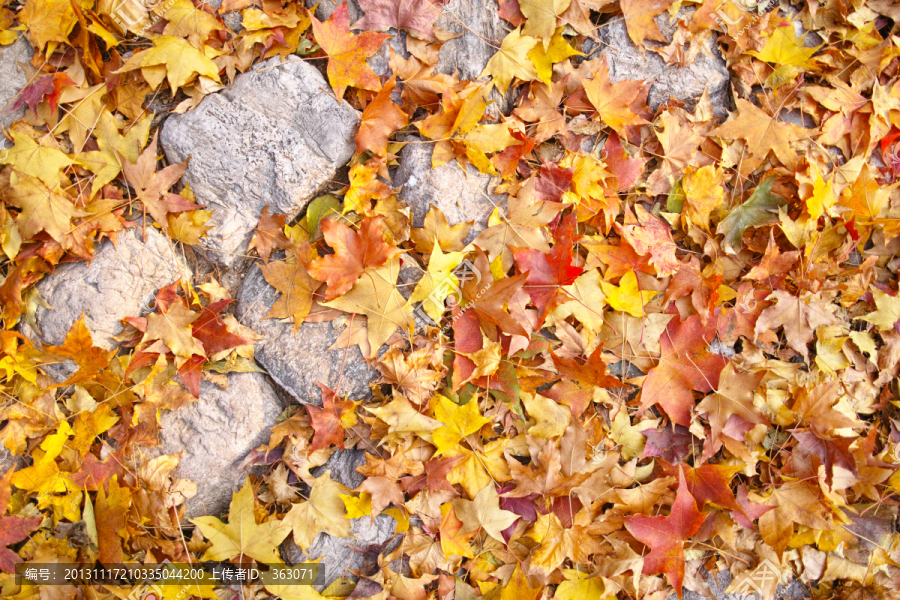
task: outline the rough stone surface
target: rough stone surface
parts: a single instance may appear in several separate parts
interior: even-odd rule
[[[443,10],[441,15],[436,22],[436,26],[445,30],[463,34],[458,38],[447,41],[441,48],[437,68],[439,72],[450,74],[458,70],[460,79],[477,79],[510,29],[498,14],[498,8],[495,2],[489,2],[486,8],[484,3],[473,0],[450,0]]]
[[[15,43],[8,46],[0,46],[0,125],[5,129],[12,123],[22,118],[25,112],[24,106],[14,111],[7,111],[14,102],[19,90],[27,85],[27,79],[25,74],[16,63],[20,62],[25,63],[29,61],[34,53],[32,47],[25,37],[21,36]],[[0,150],[10,147],[11,143],[0,134]]]
[[[314,323],[302,323],[295,335],[293,323],[265,318],[279,293],[265,281],[258,266],[254,266],[248,273],[238,295],[238,319],[263,337],[256,343],[255,358],[267,371],[271,378],[301,403],[321,404],[321,392],[316,383],[321,382],[334,389],[340,378],[340,387],[335,391],[354,400],[369,395],[369,384],[379,376],[378,372],[366,364],[357,346],[346,349],[327,350],[336,341],[342,330],[330,322]],[[341,366],[346,353],[346,359],[341,377]]]
[[[329,470],[332,479],[346,486],[351,489],[354,489],[363,483],[365,478],[355,470],[366,463],[365,451],[357,449],[347,449],[345,450],[336,450],[329,458],[324,465],[311,470],[311,474],[315,477],[319,477]]]
[[[236,33],[238,33],[243,30],[242,21],[242,16],[240,10],[232,10],[221,15],[225,24],[229,27]],[[219,9],[223,3],[223,0],[209,0],[209,4],[214,8]]]
[[[326,587],[343,575],[350,576],[350,570],[359,569],[363,563],[363,556],[349,547],[363,548],[370,545],[381,545],[392,538],[396,529],[396,520],[386,515],[379,515],[373,520],[367,516],[351,520],[353,538],[335,537],[322,533],[315,538],[309,552],[305,553],[290,538],[283,544],[284,556],[289,563],[294,564],[313,558],[321,557],[318,577],[315,585]],[[338,450],[329,459],[326,464],[313,470],[312,474],[317,477],[329,471],[332,479],[352,489],[361,484],[364,478],[356,472],[356,467],[365,464],[365,453],[361,450]]]
[[[427,213],[433,205],[441,210],[451,225],[466,221],[475,221],[466,241],[470,241],[481,231],[487,227],[489,217],[496,206],[505,206],[506,196],[489,194],[488,190],[492,187],[490,178],[468,163],[465,172],[453,161],[435,169],[431,169],[432,145],[413,143],[405,146],[401,152],[400,166],[393,180],[393,185],[404,185],[399,196],[411,207],[414,227],[422,227]]]
[[[187,518],[204,515],[219,515],[227,511],[233,492],[244,483],[245,474],[238,466],[251,450],[267,441],[269,431],[283,408],[274,390],[261,373],[230,373],[228,377],[228,390],[224,390],[207,381],[201,381],[200,399],[161,416],[161,452],[167,454],[183,453],[174,476],[194,481],[199,489],[197,495],[187,501]]]
[[[0,446],[0,478],[11,468],[17,470],[25,466],[25,462],[23,458],[12,454],[7,448]]]
[[[717,115],[725,115],[727,106],[727,91],[730,76],[725,63],[714,41],[710,38],[706,43],[708,53],[700,52],[692,64],[682,68],[667,64],[659,54],[647,49],[643,53],[629,38],[624,20],[616,19],[598,28],[598,35],[607,48],[606,53],[610,70],[610,78],[613,83],[623,80],[643,80],[654,81],[648,96],[648,104],[653,111],[672,95],[684,103],[692,111],[704,89],[708,87],[710,100]],[[676,26],[669,23],[668,13],[664,13],[655,19],[662,33],[671,41]],[[647,46],[662,46],[659,42],[645,41]],[[683,9],[678,15],[685,19],[690,13]]]
[[[53,309],[39,307],[36,312],[36,322],[40,331],[40,336],[27,325],[22,325],[22,332],[30,339],[53,345],[62,345],[71,326],[83,313],[95,345],[110,350],[118,344],[111,338],[122,331],[121,319],[146,312],[158,289],[172,283],[180,278],[190,279],[191,274],[184,260],[168,238],[151,227],[146,227],[146,242],[141,240],[142,228],[137,226],[118,233],[116,245],[107,240],[100,245],[91,261],[58,265],[54,273],[45,276],[37,285],[40,295]]]
[[[269,204],[271,212],[295,216],[352,156],[360,115],[347,104],[336,100],[329,86],[317,69],[299,58],[290,56],[283,64],[278,57],[260,63],[253,70],[237,77],[232,88],[206,97],[199,106],[183,115],[173,115],[165,123],[161,138],[169,162],[180,162],[192,157],[184,179],[192,188],[199,202],[214,210],[205,244],[212,261],[231,266],[243,255],[263,208]]]

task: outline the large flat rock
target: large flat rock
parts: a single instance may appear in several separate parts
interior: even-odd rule
[[[244,255],[262,209],[268,204],[271,212],[295,216],[354,154],[354,141],[360,118],[358,113],[346,103],[335,100],[329,85],[316,68],[296,57],[289,57],[283,64],[278,57],[257,64],[253,70],[237,77],[232,88],[206,97],[196,108],[183,115],[172,115],[164,124],[161,139],[168,160],[173,163],[191,159],[183,180],[190,184],[199,202],[215,210],[208,224],[213,226],[204,243],[211,261],[231,266]]]
[[[489,218],[495,207],[505,205],[506,196],[489,194],[492,178],[467,163],[465,172],[455,161],[431,169],[432,145],[412,143],[405,146],[401,152],[400,166],[393,180],[393,185],[403,185],[400,196],[411,208],[414,227],[423,227],[425,216],[433,204],[443,212],[449,224],[453,225],[466,221],[475,221],[465,242],[471,241],[481,231],[487,228]]]
[[[6,129],[14,122],[22,118],[25,113],[24,105],[13,111],[8,110],[15,103],[19,90],[27,85],[28,81],[25,74],[17,63],[28,63],[33,55],[33,48],[25,37],[21,36],[15,43],[7,46],[0,46],[0,126]],[[0,151],[12,145],[4,136],[0,135]]]
[[[615,19],[596,30],[604,45],[610,71],[610,79],[613,83],[623,80],[644,80],[653,81],[648,97],[648,105],[655,110],[672,95],[684,103],[692,111],[704,90],[708,88],[710,100],[716,115],[725,115],[727,111],[727,96],[730,74],[714,40],[709,38],[704,52],[700,52],[692,63],[684,67],[668,65],[658,53],[645,48],[641,51],[629,38],[624,19]],[[671,42],[675,29],[674,23],[670,23],[668,13],[664,12],[655,19],[663,35]],[[689,18],[690,11],[683,9],[678,14],[679,18]],[[644,43],[648,46],[661,46],[665,44],[648,40]]]
[[[197,485],[197,495],[187,501],[186,518],[207,515],[220,515],[227,511],[233,492],[241,487],[246,475],[238,466],[251,450],[268,441],[269,431],[283,408],[274,390],[261,373],[232,373],[227,376],[229,390],[224,390],[207,381],[200,381],[200,399],[161,416],[160,452],[167,454],[183,453],[174,474],[177,478],[193,480]]]
[[[157,290],[182,278],[191,279],[191,273],[181,254],[177,252],[170,239],[150,226],[146,227],[146,240],[141,240],[142,228],[138,226],[118,232],[116,245],[107,239],[100,244],[90,262],[67,263],[59,265],[54,272],[45,276],[36,286],[41,296],[52,308],[38,307],[35,317],[39,333],[26,324],[21,325],[22,333],[32,340],[54,345],[62,345],[71,326],[83,314],[94,344],[105,349],[112,349],[118,345],[112,337],[122,332],[121,319],[148,312]]]
[[[263,337],[257,343],[255,350],[256,361],[265,368],[274,381],[301,403],[321,404],[321,391],[315,383],[322,383],[353,400],[370,395],[369,384],[379,377],[379,373],[365,362],[357,346],[329,350],[343,330],[329,322],[303,323],[295,334],[293,323],[265,317],[280,294],[266,282],[258,266],[254,266],[248,273],[237,297],[239,321]]]

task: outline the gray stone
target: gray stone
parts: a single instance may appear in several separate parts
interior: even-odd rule
[[[507,196],[489,194],[492,178],[468,163],[465,171],[454,161],[432,170],[431,161],[433,146],[429,144],[412,143],[405,146],[401,152],[400,166],[393,180],[393,184],[403,186],[399,196],[411,207],[414,227],[422,227],[427,213],[433,205],[441,210],[451,225],[467,221],[475,221],[465,242],[471,241],[481,231],[487,228],[489,218],[495,207],[504,206]]]
[[[379,377],[379,372],[366,364],[358,347],[329,350],[343,330],[329,322],[303,322],[295,334],[293,322],[264,318],[280,294],[266,282],[258,266],[254,266],[248,273],[237,297],[239,321],[263,337],[257,343],[255,350],[256,361],[267,370],[272,379],[299,402],[321,405],[321,391],[315,383],[323,383],[340,394],[355,399],[370,396],[369,384]]]
[[[22,457],[13,455],[7,448],[0,446],[0,478],[10,469],[18,470],[24,467],[26,463]]]
[[[329,458],[324,465],[311,470],[313,477],[319,477],[327,471],[330,471],[330,477],[334,480],[351,489],[354,489],[361,485],[366,478],[355,470],[361,466],[366,464],[365,451],[354,449],[347,449],[343,450],[336,450]]]
[[[674,65],[667,65],[659,54],[645,48],[643,53],[629,38],[624,19],[616,19],[598,28],[599,37],[606,46],[606,54],[610,71],[610,79],[613,83],[623,80],[644,80],[653,81],[648,97],[648,105],[655,110],[672,96],[685,103],[688,109],[693,110],[704,89],[708,89],[709,97],[716,115],[726,115],[727,95],[730,76],[726,64],[713,39],[708,39],[704,51],[699,53],[692,64],[681,68]],[[654,19],[665,37],[670,41],[675,31],[675,23],[670,24],[668,13],[664,13]],[[663,46],[660,42],[646,41],[646,46]],[[691,11],[684,9],[678,13],[684,19]]]
[[[186,518],[204,515],[220,515],[227,511],[233,492],[241,487],[246,475],[238,466],[250,451],[268,440],[270,430],[283,408],[274,390],[261,373],[230,373],[228,377],[228,390],[224,390],[207,381],[200,381],[200,399],[161,416],[160,452],[167,454],[183,453],[174,475],[178,478],[189,479],[197,484],[198,494],[187,501]]]
[[[450,0],[435,23],[437,27],[456,33],[462,33],[460,37],[445,42],[441,48],[437,68],[439,72],[451,74],[458,70],[460,79],[477,79],[509,31],[505,22],[499,17],[497,4],[493,1],[485,2],[473,0]]]
[[[101,243],[90,262],[67,263],[57,266],[55,272],[44,277],[36,286],[41,296],[52,308],[38,307],[35,317],[40,334],[24,323],[21,332],[34,341],[55,345],[63,344],[70,328],[83,313],[95,345],[110,350],[118,345],[112,337],[122,332],[121,319],[140,315],[149,309],[157,290],[182,278],[191,279],[191,273],[180,253],[176,251],[170,239],[150,226],[146,227],[146,241],[141,240],[142,227],[138,226],[118,232],[115,246],[109,239]]]
[[[21,36],[15,43],[7,46],[0,46],[0,126],[5,129],[14,122],[24,117],[25,111],[24,105],[13,111],[9,110],[16,100],[19,90],[27,85],[28,81],[24,72],[16,63],[26,63],[31,60],[33,53],[33,48],[25,37]],[[0,150],[11,147],[11,143],[0,134]]]
[[[295,216],[352,156],[355,148],[354,140],[360,118],[358,113],[346,103],[337,101],[328,84],[316,68],[292,55],[283,64],[278,57],[260,63],[252,70],[237,77],[232,88],[206,97],[199,106],[183,115],[171,115],[164,125],[161,140],[169,162],[179,162],[192,158],[183,180],[189,183],[199,201],[215,211],[204,244],[214,262],[231,266],[247,252],[247,245],[264,207],[269,204],[271,212]]]
[[[243,30],[242,21],[242,16],[240,10],[232,10],[221,15],[225,24],[233,30],[236,34]],[[217,9],[219,9],[223,3],[223,0],[209,0],[208,4]]]

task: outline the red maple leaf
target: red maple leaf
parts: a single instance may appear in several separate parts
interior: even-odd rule
[[[347,413],[355,409],[356,403],[349,401],[338,401],[336,393],[323,384],[317,383],[322,391],[323,403],[322,407],[309,404],[305,406],[315,433],[309,449],[309,453],[334,445],[341,449],[344,449],[344,429],[342,423],[342,417]]]
[[[682,598],[682,588],[685,571],[684,544],[700,527],[705,519],[705,514],[698,510],[696,501],[689,493],[685,477],[681,476],[675,501],[668,516],[649,517],[642,515],[635,515],[627,518],[625,525],[629,532],[637,539],[651,548],[651,552],[644,557],[642,574],[665,574],[670,584],[674,587],[679,598]]]
[[[582,267],[572,265],[572,244],[565,239],[554,245],[549,254],[545,254],[533,249],[519,248],[514,250],[515,262],[521,272],[527,272],[526,282],[524,288],[534,304],[540,310],[540,324],[546,316],[560,301],[568,296],[561,288],[573,283],[576,277],[584,271]]]
[[[675,423],[689,427],[691,409],[695,404],[692,390],[708,393],[718,387],[719,375],[728,362],[727,358],[709,352],[708,346],[715,336],[716,324],[712,319],[704,326],[699,315],[695,315],[682,322],[672,318],[660,340],[661,353],[659,364],[649,371],[643,387],[641,411],[658,404]]]
[[[13,573],[15,564],[23,562],[21,558],[14,552],[8,549],[7,546],[17,543],[27,538],[29,534],[39,527],[43,518],[40,516],[27,518],[15,517],[0,517],[0,570],[6,573]],[[0,515],[4,514],[9,504],[10,496],[10,481],[14,468],[10,468],[0,480]]]

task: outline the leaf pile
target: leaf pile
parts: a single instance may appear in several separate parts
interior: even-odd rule
[[[7,449],[30,460],[0,481],[0,569],[9,574],[15,562],[277,561],[285,538],[307,551],[318,534],[351,537],[351,519],[387,515],[398,523],[393,543],[363,549],[366,567],[324,590],[248,584],[242,597],[423,599],[664,598],[687,589],[712,597],[704,572],[730,571],[735,591],[766,564],[786,583],[795,577],[819,598],[900,598],[900,409],[896,379],[900,370],[900,191],[900,61],[897,8],[889,2],[808,2],[749,12],[731,2],[646,2],[642,0],[500,0],[499,14],[510,26],[478,80],[468,81],[435,70],[441,46],[451,35],[436,25],[442,2],[360,0],[364,18],[351,24],[346,3],[322,22],[296,2],[227,0],[218,12],[241,10],[243,28],[236,35],[207,4],[176,0],[123,21],[106,3],[27,0],[0,10],[0,43],[12,43],[19,26],[37,51],[30,83],[19,95],[27,116],[10,127],[11,148],[0,160],[0,247],[3,251],[0,438]],[[229,294],[213,281],[160,289],[153,314],[127,319],[120,352],[96,349],[82,320],[74,325],[63,346],[37,348],[12,329],[41,303],[32,285],[63,260],[89,259],[96,244],[139,219],[187,245],[199,242],[210,214],[195,204],[189,188],[173,192],[185,165],[158,166],[153,109],[187,111],[260,58],[294,53],[320,62],[334,92],[361,110],[362,120],[345,187],[315,200],[296,224],[264,211],[253,240],[267,282],[280,292],[268,318],[347,323],[335,347],[357,346],[381,376],[368,399],[349,399],[323,386],[323,406],[291,407],[250,461],[270,467],[235,494],[230,514],[180,521],[194,484],[172,477],[178,456],[143,459],[143,448],[156,444],[159,414],[194,400],[202,377],[252,368],[252,333],[225,314]],[[432,167],[454,162],[496,177],[494,192],[509,196],[468,244],[472,223],[453,224],[434,206],[418,229],[388,178],[403,145],[397,133],[416,133],[433,145]],[[594,53],[596,26],[623,18],[631,41],[672,65],[689,64],[712,39],[728,61],[734,106],[722,119],[704,94],[691,110],[673,97],[654,111],[646,104],[651,81],[613,80],[606,53]],[[366,449],[365,482],[354,490],[311,470],[340,448]],[[408,57],[389,51],[390,78],[377,76],[367,62],[390,36],[404,29]],[[3,576],[3,597],[29,598],[50,593]],[[71,359],[79,369],[57,386],[40,366]],[[111,598],[122,590],[67,587],[55,596]],[[209,584],[189,592],[209,599],[235,593]],[[672,19],[671,43],[653,18]],[[415,283],[400,278],[402,266],[421,272]],[[497,110],[498,93],[511,101],[509,114]],[[778,577],[765,580],[765,596],[773,596]]]

